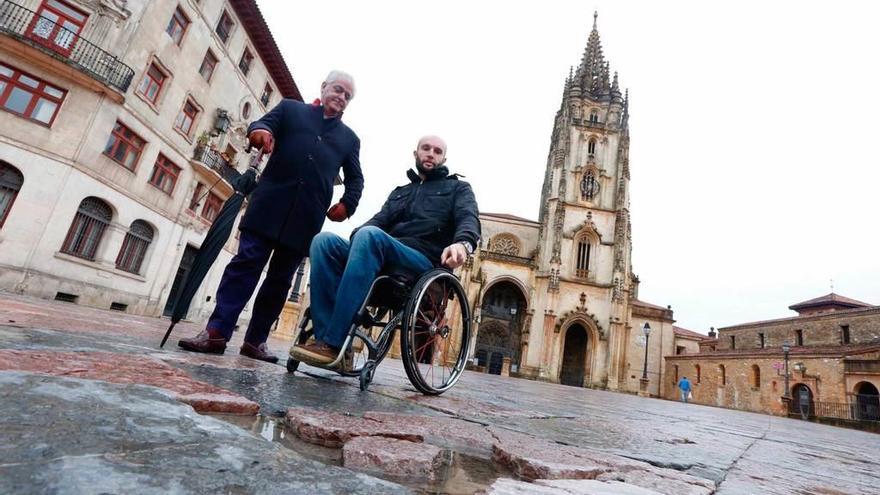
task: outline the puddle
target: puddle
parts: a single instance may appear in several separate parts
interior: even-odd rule
[[[510,472],[493,464],[490,460],[475,457],[454,452],[452,462],[448,468],[443,480],[436,483],[428,483],[422,480],[402,479],[379,472],[368,472],[367,474],[406,486],[421,494],[469,495],[488,487],[499,477],[514,477]],[[278,419],[260,415],[256,417],[216,414],[211,416],[240,427],[268,441],[275,442],[298,453],[304,457],[330,465],[342,466],[342,450],[315,445],[301,440],[294,434]]]

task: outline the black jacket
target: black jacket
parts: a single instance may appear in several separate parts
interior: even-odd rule
[[[438,266],[443,249],[455,242],[468,241],[475,249],[478,245],[481,233],[478,208],[471,186],[466,182],[459,180],[457,174],[449,175],[448,170],[444,165],[432,171],[423,183],[416,171],[410,170],[406,173],[411,183],[395,188],[378,213],[362,226],[377,226],[406,245],[422,253],[434,264]]]
[[[339,118],[323,119],[323,107],[285,99],[263,117],[249,126],[248,132],[258,129],[268,130],[274,135],[275,147],[259,179],[257,188],[249,198],[247,210],[240,224],[240,229],[254,232],[286,247],[307,253],[312,239],[321,229],[332,198],[333,183],[342,167],[345,190],[341,200],[350,216],[354,214],[360,199],[364,183],[359,160],[359,138]]]

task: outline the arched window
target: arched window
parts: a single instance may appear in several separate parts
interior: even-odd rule
[[[576,260],[576,277],[586,278],[589,272],[589,268],[591,251],[591,244],[590,239],[587,235],[583,235],[578,238],[576,245],[577,245]]]
[[[596,140],[594,139],[590,139],[588,143],[588,154],[590,155],[594,155],[596,150]]]
[[[16,168],[5,162],[0,161],[0,227],[1,229],[8,215],[14,201],[23,183],[23,174]]]
[[[141,267],[147,251],[153,238],[154,232],[152,226],[141,220],[136,220],[131,225],[116,260],[116,267],[121,270],[136,274],[140,272]]]
[[[761,376],[760,367],[757,365],[752,365],[751,370],[752,368],[752,386],[758,389],[761,385]]]
[[[598,113],[595,109],[591,109],[589,117],[589,121],[592,123],[598,123],[599,121]]]
[[[245,103],[242,110],[242,118],[244,119],[248,119],[250,115],[251,111],[251,106],[249,102],[245,102]]]
[[[112,209],[103,201],[94,197],[87,197],[80,204],[62,247],[61,252],[85,259],[93,261],[105,230],[112,218]]]
[[[701,367],[698,363],[696,366],[695,364],[695,373],[696,377],[695,382],[700,384],[701,380]]]
[[[719,365],[719,369],[720,383],[722,386],[726,385],[726,370],[724,365],[722,364],[723,365]]]
[[[592,170],[583,175],[580,185],[581,198],[585,201],[593,201],[599,190],[599,184]]]

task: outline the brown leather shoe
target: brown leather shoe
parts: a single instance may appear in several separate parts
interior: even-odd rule
[[[277,363],[279,359],[278,357],[270,353],[267,345],[265,342],[256,346],[251,343],[245,341],[240,349],[240,354],[250,358],[273,363]]]
[[[226,340],[222,337],[212,337],[207,330],[203,330],[197,335],[191,338],[179,339],[178,346],[188,351],[213,354],[224,354],[226,347]]]
[[[311,342],[303,345],[297,345],[292,348],[290,352],[291,356],[298,360],[309,364],[324,365],[332,363],[338,355],[339,350],[335,349],[323,342]]]

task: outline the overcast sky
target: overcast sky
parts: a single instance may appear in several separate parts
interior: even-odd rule
[[[880,160],[877,152],[880,110],[879,2],[738,1],[734,2],[580,1],[305,1],[259,0],[259,4],[306,100],[315,98],[324,75],[333,67],[349,71],[356,77],[358,92],[344,118],[362,139],[361,159],[366,178],[364,197],[354,218],[343,224],[327,224],[325,229],[345,234],[376,212],[392,188],[403,183],[416,141],[421,134],[435,133],[447,138],[450,170],[464,174],[474,187],[482,211],[508,213],[536,220],[552,126],[569,66],[579,64],[596,11],[604,54],[630,95],[633,247],[633,270],[641,277],[640,300],[673,307],[678,325],[706,334],[709,328],[793,315],[788,305],[828,293],[833,278],[835,293],[880,305]]]

